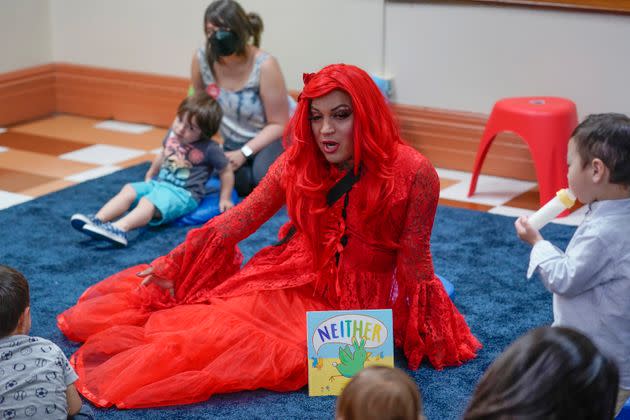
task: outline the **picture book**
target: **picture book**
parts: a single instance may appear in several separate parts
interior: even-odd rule
[[[375,365],[394,366],[393,351],[393,335],[392,310],[382,310],[324,311],[307,312],[308,372],[309,396],[339,395],[352,376],[365,367]]]

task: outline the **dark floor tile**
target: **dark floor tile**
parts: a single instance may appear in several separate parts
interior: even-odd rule
[[[47,137],[29,134],[13,132],[10,130],[0,135],[0,145],[11,149],[15,149],[56,156],[83,148],[88,146],[84,143],[80,143],[72,141],[59,139],[52,137]]]
[[[502,205],[506,206],[526,209],[531,210],[537,210],[540,206],[540,197],[538,189],[530,190],[517,196],[509,201]]]
[[[18,193],[24,190],[44,184],[55,180],[56,178],[27,173],[13,170],[0,168],[0,190]]]

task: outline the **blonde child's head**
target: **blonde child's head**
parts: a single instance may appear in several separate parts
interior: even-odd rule
[[[362,370],[354,376],[346,386],[337,401],[336,419],[341,420],[377,419],[382,420],[392,419],[403,420],[417,420],[422,417],[422,402],[417,384],[404,372],[400,369],[382,366],[371,366]]]
[[[569,168],[568,172],[569,186],[581,202],[586,203],[605,199],[630,198],[630,118],[622,114],[607,113],[590,115],[576,127],[569,142],[568,159]]]
[[[29,286],[27,281],[23,275],[19,272],[10,267],[0,264],[0,338],[18,333],[21,334],[28,334],[31,324]]]

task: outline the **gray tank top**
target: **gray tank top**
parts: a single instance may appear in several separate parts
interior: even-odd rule
[[[271,55],[262,51],[255,59],[252,71],[245,85],[238,92],[220,88],[220,93],[217,100],[223,111],[223,118],[221,123],[220,132],[224,140],[224,148],[228,150],[234,150],[239,148],[258,134],[265,126],[267,122],[264,108],[260,93],[260,70],[262,63]],[[200,47],[197,52],[197,56],[204,86],[215,83],[214,77],[205,58],[205,47]]]

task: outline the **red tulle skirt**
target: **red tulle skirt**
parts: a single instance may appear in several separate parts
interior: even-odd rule
[[[205,400],[213,394],[261,388],[280,391],[296,390],[307,383],[306,311],[392,308],[395,345],[403,349],[410,369],[416,369],[427,359],[436,369],[459,365],[473,358],[481,346],[433,272],[430,248],[430,236],[439,194],[439,179],[429,161],[410,148],[402,145],[391,175],[395,182],[386,208],[388,216],[377,223],[366,219],[359,200],[338,200],[317,218],[321,233],[315,258],[309,239],[299,230],[284,244],[263,248],[241,269],[242,256],[235,245],[265,221],[285,202],[283,159],[276,161],[263,181],[242,204],[189,232],[185,241],[168,254],[151,262],[155,275],[175,281],[175,298],[156,286],[141,287],[136,273],[147,266],[131,267],[87,289],[76,305],[58,316],[58,326],[69,339],[86,343],[70,358],[80,378],[77,383],[79,391],[96,405],[126,408],[185,404]],[[368,198],[371,184],[360,181],[353,187],[354,194]],[[284,238],[290,226],[286,223],[278,236]],[[341,246],[344,235],[348,242]]]
[[[100,407],[139,408],[192,403],[206,400],[213,394],[262,388],[278,391],[294,391],[307,384],[306,311],[393,308],[395,345],[403,349],[410,368],[416,370],[425,358],[436,368],[459,365],[475,357],[480,344],[471,333],[463,317],[451,301],[437,277],[404,287],[394,283],[392,272],[378,267],[391,267],[390,257],[377,258],[374,252],[363,259],[361,272],[347,264],[348,270],[338,275],[323,269],[320,276],[307,272],[296,274],[299,263],[305,266],[309,263],[297,257],[304,253],[292,252],[293,258],[281,258],[275,254],[284,252],[281,247],[271,247],[260,252],[239,272],[229,275],[231,264],[222,267],[229,277],[192,303],[179,303],[157,286],[140,286],[141,279],[135,274],[147,266],[131,267],[88,288],[75,305],[58,316],[58,326],[69,339],[85,343],[70,359],[79,376],[76,387],[87,398]]]
[[[144,267],[132,267],[89,288],[76,305],[58,316],[58,326],[69,339],[86,342],[70,359],[80,378],[76,383],[78,390],[95,405],[103,407],[114,405],[120,408],[150,407],[192,403],[205,400],[214,394],[261,388],[278,391],[296,390],[307,384],[306,326],[305,311],[331,309],[328,305],[315,298],[310,284],[295,288],[253,292],[242,296],[212,299],[209,304],[180,305],[160,310],[142,307],[141,279],[134,274]]]

